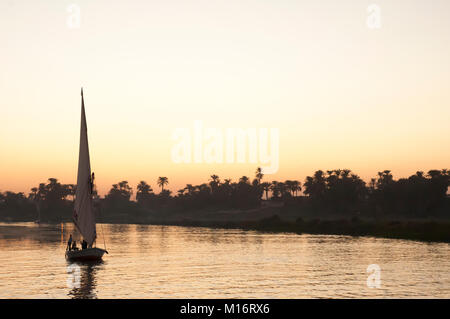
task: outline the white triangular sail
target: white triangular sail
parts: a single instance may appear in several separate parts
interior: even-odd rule
[[[92,198],[92,191],[93,185],[91,179],[91,173],[87,129],[83,93],[81,90],[82,101],[81,110],[81,119],[80,140],[78,169],[77,184],[74,207],[73,218],[75,225],[82,235],[85,241],[90,245],[96,240],[96,226]]]

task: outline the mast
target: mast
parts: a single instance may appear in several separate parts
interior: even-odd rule
[[[92,200],[93,182],[91,178],[90,158],[89,153],[87,130],[84,101],[83,90],[81,88],[81,115],[80,138],[79,154],[78,169],[77,184],[74,207],[73,218],[74,223],[88,245],[92,245],[96,238],[96,226]]]

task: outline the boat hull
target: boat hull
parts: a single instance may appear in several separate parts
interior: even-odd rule
[[[67,260],[74,261],[96,261],[101,260],[104,253],[108,253],[107,251],[99,248],[86,248],[88,249],[76,250],[66,251],[65,255]]]

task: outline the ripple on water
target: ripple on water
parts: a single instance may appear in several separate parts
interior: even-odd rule
[[[0,224],[0,298],[7,298],[346,298],[399,298],[403,297],[450,298],[450,245],[441,243],[424,243],[413,241],[341,236],[278,234],[259,233],[254,231],[228,230],[201,228],[122,225],[103,225],[104,237],[109,253],[103,263],[94,265],[80,265],[80,287],[68,287],[67,263],[64,258],[65,243],[73,229],[73,225],[43,225],[39,227],[31,223]],[[367,267],[371,264],[378,264],[381,269],[381,285],[379,289],[367,287]]]

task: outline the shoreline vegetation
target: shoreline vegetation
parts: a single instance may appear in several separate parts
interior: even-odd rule
[[[300,219],[294,222],[282,220],[277,214],[271,217],[254,221],[230,222],[183,220],[179,222],[154,222],[150,225],[161,225],[191,227],[202,227],[228,229],[236,229],[257,231],[271,233],[290,233],[299,234],[322,235],[365,236],[372,237],[411,240],[429,242],[445,242],[450,243],[450,222],[424,221],[372,221],[350,220],[343,219],[335,220],[324,220],[316,219],[306,220]]]
[[[282,182],[275,181],[265,182],[263,172],[258,168],[252,181],[249,177],[243,176],[236,182],[226,179],[222,181],[217,175],[211,175],[208,182],[200,185],[188,185],[174,194],[165,188],[169,183],[168,177],[159,177],[156,182],[160,190],[157,194],[147,182],[141,181],[136,188],[136,200],[131,200],[133,190],[126,180],[114,184],[106,196],[100,198],[94,188],[93,196],[98,222],[116,224],[143,224],[240,229],[257,231],[360,236],[366,236],[440,242],[450,242],[450,198],[447,194],[450,178],[450,170],[432,170],[427,173],[419,172],[407,178],[395,180],[389,170],[382,171],[366,185],[363,180],[349,170],[316,171],[313,176],[308,176],[303,183],[289,180]],[[50,223],[71,222],[76,185],[58,183],[58,179],[50,178],[47,182],[33,188],[29,194],[9,192],[0,192],[0,222],[42,221]]]

